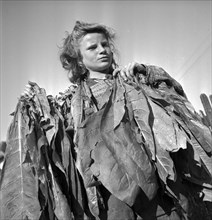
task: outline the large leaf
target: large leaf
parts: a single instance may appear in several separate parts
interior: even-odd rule
[[[68,174],[69,180],[69,192],[71,203],[71,209],[73,212],[75,218],[78,219],[83,219],[85,214],[84,209],[84,207],[87,201],[86,199],[87,199],[86,193],[84,189],[83,184],[81,181],[81,178],[75,165],[75,162],[73,158],[71,152],[70,154],[69,161],[70,159],[69,166]],[[89,212],[88,209],[87,212]]]
[[[207,181],[205,182],[209,183],[212,179],[212,165],[211,167],[212,161],[212,157],[211,155],[206,153],[206,152],[195,136],[200,134],[199,133],[191,132],[185,120],[183,120],[184,118],[183,116],[182,118],[177,114],[172,113],[174,112],[168,111],[172,118],[176,120],[176,121],[179,125],[185,132],[187,134],[187,138],[188,146],[190,146],[191,147],[186,150],[186,154],[190,154],[188,155],[189,163],[188,161],[186,167],[190,167],[190,177],[194,177],[195,175],[196,180],[191,178],[189,179],[201,185],[204,185],[205,179],[205,174],[203,177],[203,173],[199,173],[199,170],[201,170],[208,173]],[[204,135],[207,135],[208,138],[210,138],[211,134],[205,131]],[[201,125],[202,126],[204,126],[199,123],[199,122],[197,123]],[[204,132],[204,128],[203,130],[200,132]],[[183,172],[187,173],[186,171]]]
[[[152,128],[154,133],[154,136],[157,140],[160,146],[161,147],[165,150],[169,151],[170,152],[175,152],[182,148],[182,149],[186,149],[187,137],[187,136],[183,130],[179,129],[179,127],[175,120],[167,114],[166,110],[162,108],[153,102],[149,99],[149,103],[152,109],[154,117]]]
[[[125,83],[126,92],[126,96],[127,106],[129,114],[129,116],[132,111],[132,116],[131,116],[136,122],[144,139],[146,144],[150,150],[152,155],[152,159],[155,160],[156,154],[156,149],[153,132],[151,127],[153,120],[153,116],[146,97],[142,90],[137,90],[133,87],[126,84]]]
[[[71,219],[73,214],[75,218],[83,218],[85,214],[84,210],[84,206],[86,199],[86,195],[83,191],[83,187],[79,177],[79,174],[76,169],[71,149],[72,141],[68,136],[64,124],[64,119],[61,113],[62,109],[58,108],[58,104],[55,99],[50,97],[46,98],[45,91],[37,87],[35,97],[35,105],[40,107],[37,114],[41,115],[41,121],[40,126],[44,131],[41,135],[42,137],[39,146],[46,152],[44,160],[45,164],[41,165],[44,180],[42,183],[42,192],[48,206],[48,210],[49,214],[52,213],[59,219]],[[65,100],[62,104],[66,107],[64,114],[70,114],[71,104],[69,98],[73,96],[69,89],[67,94],[63,94]],[[73,114],[77,114],[82,102],[76,95],[73,103],[76,104],[75,113]],[[51,183],[49,186],[49,177],[51,177]],[[81,94],[80,88],[77,92]],[[76,117],[78,121],[81,119]]]
[[[1,180],[1,175],[5,160],[5,154],[6,146],[6,142],[5,141],[1,141],[0,144],[0,182]]]
[[[37,112],[36,112],[39,117],[39,122],[41,126],[45,129],[47,139],[48,139],[49,144],[50,144],[55,133],[55,120],[53,116],[51,114],[51,110],[48,99],[47,100],[46,91],[42,88],[41,88],[35,83],[29,82],[32,87],[33,91],[34,91],[34,95],[33,99],[35,108],[36,108]]]
[[[71,114],[73,118],[74,122],[75,130],[78,126],[80,124],[78,123],[82,121],[83,113],[83,107],[82,90],[80,85],[76,90],[76,91],[72,98],[71,107]]]
[[[121,200],[131,205],[135,202],[136,198],[141,188],[146,195],[146,198],[152,199],[157,191],[157,185],[153,167],[145,150],[143,145],[137,142],[131,130],[130,123],[124,115],[118,120],[114,120],[114,109],[118,105],[113,104],[117,97],[111,96],[109,102],[105,108],[94,114],[83,123],[78,131],[78,156],[81,164],[80,169],[81,170],[85,181],[88,183],[92,181],[92,176],[95,175],[103,184],[108,190]],[[119,122],[118,126],[114,126],[114,121],[115,123]]]
[[[163,182],[165,184],[167,184],[167,180],[168,178],[175,181],[176,179],[176,173],[173,161],[171,157],[170,156],[169,152],[168,152],[164,150],[159,146],[157,146],[158,148],[156,158],[156,165],[158,174],[160,178]]]
[[[165,100],[173,107],[173,111],[176,112],[185,123],[188,128],[197,141],[199,142],[201,146],[206,152],[211,154],[212,150],[212,134],[208,127],[203,124],[202,123],[199,116],[198,116],[190,102],[184,97],[180,96],[172,89],[167,89],[167,87],[163,87],[156,91],[163,97],[164,101]]]
[[[35,105],[40,107],[38,113],[41,117],[40,125],[44,132],[40,131],[41,133],[41,137],[38,141],[41,152],[45,152],[45,157],[43,157],[44,162],[43,164],[41,160],[40,169],[43,176],[41,179],[42,185],[42,192],[47,203],[49,207],[48,209],[49,215],[52,211],[58,219],[72,219],[72,213],[71,206],[76,211],[76,202],[69,197],[76,194],[76,191],[81,192],[81,187],[79,183],[75,182],[77,174],[76,171],[72,174],[72,178],[69,180],[68,176],[69,174],[69,166],[73,167],[73,159],[70,155],[71,151],[71,143],[69,139],[65,130],[63,117],[56,107],[55,109],[56,104],[54,99],[47,99],[45,92],[38,87],[36,90],[37,92],[35,95]],[[81,206],[80,213],[74,213],[77,217],[81,215],[82,216],[83,211],[82,202],[78,201],[78,206]],[[70,200],[74,201],[73,205],[71,204]],[[70,180],[71,185],[68,184]],[[49,184],[49,179],[51,184]]]
[[[34,171],[34,166],[29,153],[28,148],[25,137],[28,133],[28,118],[26,114],[22,114],[22,106],[19,102],[16,113],[8,131],[6,155],[6,163],[5,163],[3,176],[0,187],[1,199],[1,219],[15,219],[13,220],[22,219],[38,219],[40,215],[40,207],[38,199],[38,190],[37,177]]]
[[[124,116],[125,112],[125,89],[123,85],[122,84],[118,84],[118,86],[116,81],[115,86],[118,88],[114,88],[114,98],[113,102],[114,106],[113,110],[114,112],[114,121],[113,125],[115,129],[120,123]]]
[[[127,93],[127,101],[128,106],[132,106],[133,114],[136,121],[141,131],[147,145],[151,152],[153,161],[156,161],[156,164],[160,178],[161,178],[166,185],[167,178],[174,180],[176,179],[175,167],[169,152],[174,152],[180,149],[185,149],[187,141],[187,136],[184,131],[180,129],[178,124],[176,122],[167,112],[163,105],[171,105],[164,100],[163,101],[160,95],[156,93],[152,90],[144,86],[137,90],[130,86],[126,85]],[[150,99],[149,95],[161,100],[162,103],[158,105]]]
[[[56,128],[55,129],[55,137],[56,145],[57,146],[53,147],[54,150],[53,155],[54,158],[54,155],[59,154],[61,155],[62,163],[63,166],[66,171],[68,170],[69,162],[70,149],[71,145],[70,140],[69,140],[65,130],[64,121],[59,111],[55,109],[55,111],[56,111],[54,115],[55,121],[55,127],[58,127]],[[53,161],[57,164],[58,159]],[[56,147],[56,150],[55,148]]]
[[[54,196],[54,212],[58,220],[71,220],[72,218],[71,210],[66,197],[62,192],[58,183],[57,180],[56,180],[52,170],[51,164],[49,162],[48,166],[49,174],[51,180],[53,196]]]

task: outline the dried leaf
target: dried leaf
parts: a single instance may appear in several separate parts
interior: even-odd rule
[[[114,109],[113,107],[114,113],[114,129],[119,125],[124,116],[125,112],[125,98],[124,93],[125,95],[125,90],[122,84],[118,84],[117,86],[117,82],[114,84],[117,88],[114,89],[116,93],[114,96]]]
[[[67,172],[69,164],[70,145],[71,146],[70,140],[69,140],[65,131],[64,121],[59,111],[56,111],[56,113],[58,117],[58,122],[55,123],[58,124],[58,130],[56,134],[56,139],[57,137],[58,141],[60,144],[62,158],[62,162],[63,166]],[[57,147],[58,148],[59,148],[58,144]],[[56,115],[55,116],[56,118]]]
[[[152,125],[153,117],[152,112],[150,108],[146,97],[142,90],[139,91],[130,86],[126,84],[125,83],[126,93],[127,107],[130,115],[130,108],[132,108],[132,113],[133,117],[137,124],[144,138],[146,144],[150,150],[152,155],[152,160],[155,160],[156,154],[155,144],[154,137],[151,126]]]
[[[6,155],[7,153],[6,161],[4,169],[4,173],[1,184],[0,188],[1,198],[1,219],[15,219],[13,220],[22,219],[38,219],[40,215],[40,207],[38,199],[38,190],[37,179],[33,171],[34,165],[29,157],[28,146],[26,145],[25,138],[28,132],[27,116],[21,113],[22,105],[19,103],[13,120],[8,131],[7,146]]]
[[[0,144],[0,183],[1,181],[1,175],[5,160],[5,154],[6,146],[6,142],[5,141],[1,141]]]
[[[150,198],[154,197],[157,187],[154,171],[148,156],[143,148],[142,144],[137,143],[135,138],[133,137],[129,122],[125,117],[121,121],[118,126],[114,129],[114,107],[111,95],[111,99],[105,108],[94,114],[85,121],[80,128],[77,139],[81,140],[78,144],[78,154],[80,159],[82,174],[86,183],[92,180],[92,176],[96,175],[106,188],[117,197],[130,205],[134,203],[137,193],[142,189],[149,199]]]
[[[38,110],[37,113],[40,117],[40,122],[41,126],[45,129],[47,139],[48,139],[49,144],[50,144],[55,133],[55,122],[54,118],[51,114],[51,110],[48,99],[47,98],[45,90],[39,87],[37,84],[33,83],[32,85],[32,89],[33,89],[35,94],[34,95],[33,101],[35,102],[36,109]]]
[[[83,106],[83,101],[81,97],[82,95],[82,90],[80,85],[76,91],[72,98],[71,107],[71,113],[74,121],[75,129],[78,127],[79,123],[80,122],[82,121],[83,109],[82,110]]]
[[[71,220],[72,218],[70,207],[68,203],[67,199],[63,193],[62,192],[59,185],[58,184],[54,176],[51,165],[49,162],[48,167],[48,168],[50,175],[49,175],[51,180],[52,186],[52,190],[54,198],[54,212],[58,220]]]
[[[179,127],[176,123],[174,119],[167,114],[166,110],[162,108],[150,100],[151,99],[148,100],[153,112],[154,118],[152,127],[154,134],[155,140],[156,138],[161,148],[170,152],[175,152],[179,150],[180,148],[185,149],[186,149],[187,137],[185,133],[179,129]]]
[[[189,128],[193,135],[201,145],[204,150],[209,153],[212,153],[212,136],[211,132],[208,127],[205,126],[199,122],[194,120],[185,121],[187,122]]]
[[[169,179],[175,181],[176,179],[176,173],[173,161],[168,152],[164,150],[159,146],[157,146],[158,150],[157,149],[156,159],[156,163],[157,171],[161,180],[162,180],[165,185],[167,184],[167,179]]]

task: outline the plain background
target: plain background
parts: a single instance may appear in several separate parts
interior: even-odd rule
[[[66,74],[59,61],[59,48],[62,44],[62,40],[65,36],[65,31],[71,32],[76,20],[101,23],[113,28],[117,34],[116,45],[120,54],[119,63],[125,65],[133,61],[161,66],[171,75],[181,83],[189,99],[197,111],[203,108],[199,97],[201,93],[212,94],[211,49],[212,23],[212,1],[206,1],[95,1],[9,1],[0,1],[0,44],[1,52],[0,67],[1,65],[0,80],[1,91],[0,100],[0,140],[5,140],[8,126],[12,118],[9,114],[14,111],[21,93],[23,92],[28,80],[36,82],[39,86],[45,88],[48,94],[55,95],[64,90],[70,85]]]

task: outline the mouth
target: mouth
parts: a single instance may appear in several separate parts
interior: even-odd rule
[[[110,58],[108,56],[104,56],[97,59],[100,60],[104,60],[102,61],[107,60]]]

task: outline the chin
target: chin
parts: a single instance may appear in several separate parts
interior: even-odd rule
[[[101,66],[98,71],[103,72],[108,72],[109,68],[110,70],[111,64],[106,64],[108,65]]]

